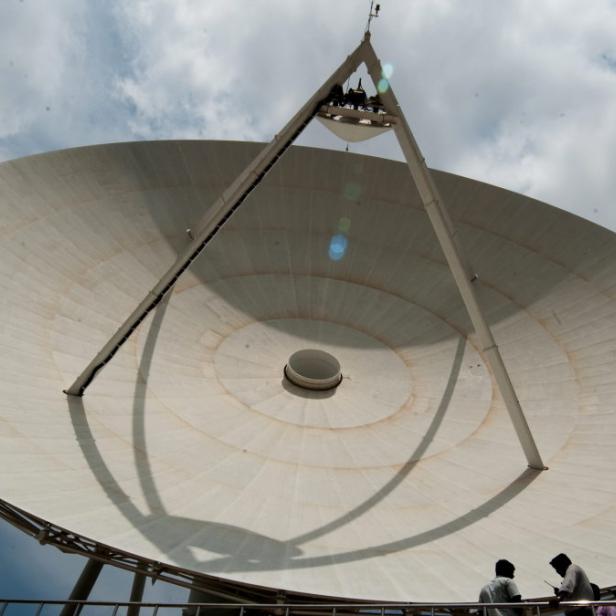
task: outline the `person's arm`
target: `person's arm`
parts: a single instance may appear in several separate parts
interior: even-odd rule
[[[560,600],[565,601],[569,599],[576,585],[576,573],[575,569],[573,565],[569,565],[559,589],[555,592]]]
[[[483,587],[480,592],[478,602],[481,603],[491,603],[491,598],[485,587]],[[479,615],[484,614],[484,609],[479,607],[476,613]]]
[[[508,586],[509,602],[516,603],[521,601],[521,595],[514,581],[510,579]],[[515,613],[521,616],[523,612],[523,608],[515,608]]]
[[[510,601],[515,603],[520,602],[521,602],[521,594],[520,596],[519,594],[512,597],[511,597]],[[513,610],[518,616],[522,616],[523,612],[523,608],[519,607],[521,608],[514,608],[514,610]]]

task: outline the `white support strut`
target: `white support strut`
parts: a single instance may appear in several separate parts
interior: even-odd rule
[[[334,85],[341,85],[364,61],[375,87],[381,79],[383,69],[370,41],[370,33],[366,32],[361,43],[334,72],[286,125],[233,182],[208,211],[200,223],[199,231],[185,250],[128,318],[66,391],[68,395],[81,396],[98,372],[112,357],[150,312],[173,287],[175,283],[278,160],[317,112]],[[390,86],[380,97],[386,111],[394,120],[392,124],[412,177],[446,259],[506,407],[529,465],[533,469],[546,470],[496,343],[478,302],[473,285],[454,227],[411,130]]]
[[[71,385],[64,391],[67,395],[82,396],[100,369],[106,365],[149,313],[173,287],[180,276],[192,263],[242,203],[248,195],[260,182],[318,111],[333,86],[343,83],[357,68],[363,60],[363,52],[369,41],[365,38],[334,72],[287,124],[239,175],[222,195],[208,210],[199,225],[199,230],[192,241],[169,269]]]
[[[546,470],[504,363],[489,326],[484,317],[474,290],[470,272],[457,239],[455,229],[415,139],[391,87],[379,94],[387,113],[394,115],[399,119],[394,125],[394,130],[422,202],[427,213],[479,340],[484,354],[490,367],[530,467],[537,470]],[[382,76],[381,64],[369,41],[369,32],[365,37],[368,42],[365,51],[365,62],[373,84],[378,84]]]

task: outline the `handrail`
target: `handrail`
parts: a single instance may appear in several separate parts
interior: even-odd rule
[[[77,605],[99,607],[127,607],[131,606],[169,608],[181,608],[192,607],[205,609],[210,608],[243,609],[268,609],[297,611],[309,609],[338,612],[342,609],[367,611],[378,610],[414,609],[447,608],[457,609],[462,608],[473,609],[484,608],[509,608],[513,609],[539,607],[558,609],[582,607],[616,606],[616,600],[591,601],[587,600],[573,601],[561,601],[557,603],[556,600],[526,601],[510,603],[460,602],[418,602],[356,603],[199,603],[186,602],[176,603],[152,602],[75,600],[24,599],[0,598],[0,612],[11,604],[56,605]]]

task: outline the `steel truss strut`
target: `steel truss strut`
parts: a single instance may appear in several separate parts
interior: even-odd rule
[[[390,85],[380,96],[386,111],[398,117],[398,121],[394,125],[394,130],[424,207],[432,225],[479,340],[511,419],[529,466],[537,470],[547,470],[543,462],[529,427],[496,343],[479,304],[473,285],[475,279],[465,261],[462,249],[457,238],[455,229],[422,154]],[[366,33],[367,41],[364,59],[375,88],[383,74],[381,64],[369,40],[369,33]]]
[[[370,33],[366,32],[361,43],[278,134],[234,181],[210,209],[201,222],[199,233],[174,264],[68,389],[64,393],[78,396],[82,395],[97,373],[114,355],[120,347],[170,289],[269,171],[319,110],[334,85],[341,84],[364,62],[376,88],[382,77],[381,64],[370,42]],[[481,345],[482,349],[506,406],[529,466],[537,470],[546,470],[497,345],[479,304],[473,285],[473,277],[466,263],[452,222],[406,119],[389,83],[387,89],[380,96],[386,112],[395,119],[393,127],[423,205],[429,218]]]
[[[175,284],[180,276],[186,271],[250,194],[258,185],[317,113],[334,85],[344,82],[357,68],[362,60],[364,50],[367,44],[366,38],[315,93],[274,139],[265,147],[236,179],[208,211],[200,223],[198,232],[193,240],[164,275],[72,384],[64,393],[81,397],[100,369],[109,362],[124,343]]]
[[[265,602],[274,600],[279,590],[261,587],[198,573],[163,563],[108,546],[58,526],[0,499],[0,518],[39,541],[43,545],[51,545],[63,552],[77,554],[102,564],[108,564],[121,569],[132,572],[139,581],[131,588],[131,597],[138,596],[141,580],[149,578],[154,582],[159,580],[176,586],[203,591],[224,601],[239,599],[252,602]],[[289,593],[289,598],[305,601],[308,597],[298,593]]]

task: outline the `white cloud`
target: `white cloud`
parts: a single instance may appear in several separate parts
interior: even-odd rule
[[[315,29],[306,26],[318,12],[336,13],[336,24],[344,22],[344,11],[339,7],[315,8],[315,4],[266,2],[244,3],[211,2],[199,3],[178,0],[153,3],[142,1],[125,5],[122,10],[122,20],[140,42],[139,51],[132,60],[132,74],[119,82],[120,92],[135,106],[137,113],[133,126],[135,130],[149,136],[173,133],[188,136],[204,135],[210,138],[267,139],[297,108],[330,67],[335,65],[347,50],[343,39],[332,59],[327,59],[329,44],[327,31],[321,31],[315,40]]]
[[[443,3],[437,20],[426,12],[427,3],[422,3],[409,37],[421,51],[412,55],[403,70],[409,79],[395,85],[429,159],[435,166],[494,183],[541,198],[616,228],[616,213],[611,204],[616,191],[616,181],[612,173],[616,140],[616,109],[613,104],[616,94],[616,75],[609,61],[613,57],[616,10],[613,3],[598,1],[589,6],[567,1],[537,3],[528,1],[497,3],[485,1],[472,3]],[[399,48],[391,52],[401,58]]]
[[[388,1],[373,28],[373,41],[383,60],[391,61],[395,68],[393,84],[429,161],[435,166],[528,193],[616,227],[616,214],[611,215],[611,196],[616,190],[610,169],[616,139],[614,97],[616,93],[616,51],[612,34],[616,25],[616,12],[609,0],[599,0],[586,7],[569,0],[546,2],[484,0],[472,3],[450,0]],[[360,40],[369,3],[345,2],[282,3],[269,1],[247,3],[170,1],[148,2],[144,0],[123,7],[121,20],[139,43],[130,74],[118,82],[120,94],[136,108],[130,127],[139,136],[159,138],[165,136],[268,140]],[[353,146],[352,150],[400,157],[393,139],[382,138],[364,147]],[[344,148],[318,127],[311,127],[300,142]]]
[[[298,2],[260,1],[135,0],[131,2],[85,3],[78,0],[8,0],[0,6],[0,48],[6,61],[0,68],[0,154],[9,157],[68,145],[147,138],[211,138],[268,140],[360,40],[370,3],[356,0]],[[373,42],[382,59],[394,65],[392,83],[431,165],[524,192],[616,227],[614,156],[616,149],[616,42],[616,8],[611,0],[597,0],[585,6],[571,0],[513,0],[465,2],[461,0],[387,0],[373,27]],[[400,157],[394,139],[383,137],[351,150]],[[319,126],[311,126],[299,142],[344,148]]]
[[[70,28],[64,18],[79,19],[78,10],[68,2],[59,3],[58,11],[47,11],[30,3],[20,2],[8,2],[3,5],[1,10],[3,62],[0,68],[0,76],[3,86],[0,91],[0,138],[14,135],[26,129],[36,115],[52,103],[53,96],[61,86],[66,68],[65,60],[72,52],[69,32]],[[43,20],[37,14],[40,9],[46,14]]]
[[[0,152],[12,157],[58,148],[119,139],[127,134],[122,129],[122,115],[128,113],[119,100],[109,95],[109,84],[123,68],[119,61],[122,50],[118,48],[111,16],[105,5],[98,3],[85,3],[78,0],[56,0],[52,3],[44,0],[7,0],[0,4],[0,129]]]

